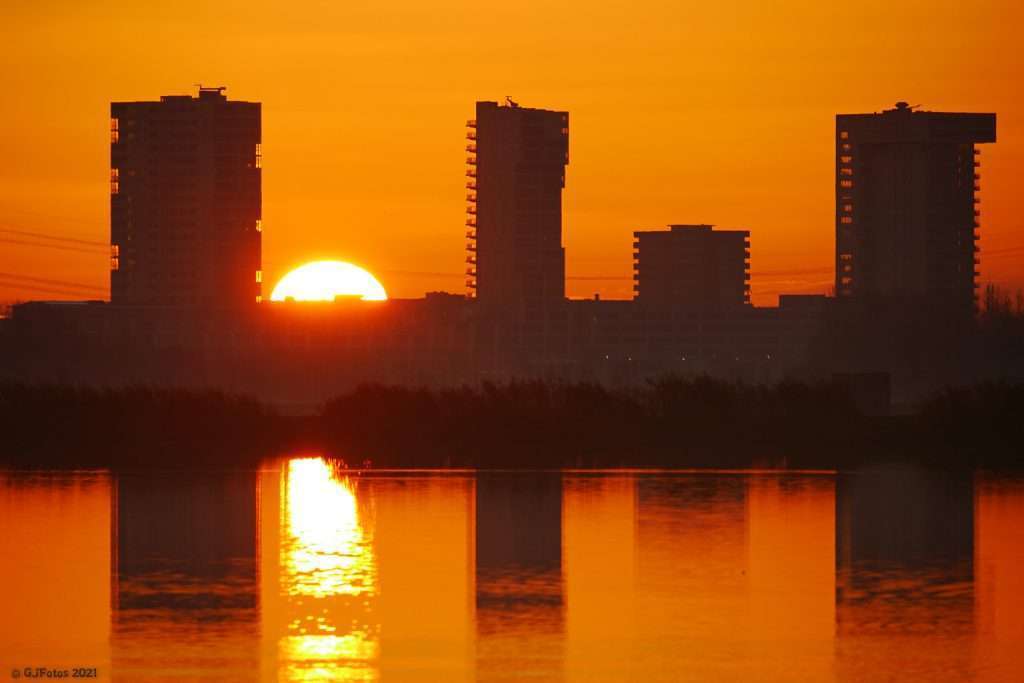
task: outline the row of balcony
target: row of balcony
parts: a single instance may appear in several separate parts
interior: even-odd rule
[[[467,169],[465,173],[470,180],[466,183],[466,189],[472,191],[466,195],[467,207],[466,225],[469,229],[464,233],[467,240],[466,251],[467,249],[466,263],[467,263],[465,284],[467,289],[467,297],[475,299],[477,286],[476,255],[477,248],[475,242],[477,235],[476,228],[477,198],[476,194],[477,186],[476,180],[477,176],[476,160],[477,147],[475,143],[477,139],[476,131],[477,123],[475,119],[469,119],[466,124],[468,129],[465,137],[471,143],[466,145],[465,150],[472,155],[466,158]]]

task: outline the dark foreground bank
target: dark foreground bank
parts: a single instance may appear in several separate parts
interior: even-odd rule
[[[375,467],[559,468],[564,467],[744,467],[839,468],[881,461],[908,461],[944,468],[1016,468],[1024,464],[1024,385],[990,384],[944,391],[920,405],[912,414],[886,418],[861,414],[843,385],[827,382],[753,386],[702,378],[667,378],[634,390],[612,390],[589,384],[516,383],[438,390],[366,385],[328,402],[318,416],[301,418],[280,415],[258,400],[219,393],[140,388],[113,390],[0,383],[0,464],[19,467],[141,467],[254,466],[262,459],[291,452],[323,452],[357,466],[368,460]]]

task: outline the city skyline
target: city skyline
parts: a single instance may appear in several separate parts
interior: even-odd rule
[[[527,105],[570,111],[574,122],[571,177],[564,192],[567,295],[630,298],[632,232],[680,221],[704,221],[754,234],[752,293],[755,305],[773,304],[777,292],[821,292],[831,289],[833,248],[832,138],[836,113],[881,111],[901,99],[934,111],[996,111],[1000,117],[1000,142],[983,153],[981,282],[1021,287],[1019,221],[1012,205],[1020,148],[1021,117],[1014,86],[1020,59],[1012,49],[1006,9],[997,5],[966,9],[930,9],[928,37],[910,33],[926,10],[913,5],[886,17],[874,3],[845,12],[793,2],[794,28],[783,27],[782,14],[765,17],[757,6],[739,20],[719,8],[677,10],[658,6],[625,28],[616,9],[580,19],[564,46],[527,16],[511,13],[501,30],[508,38],[499,55],[477,38],[465,38],[447,53],[397,16],[367,30],[409,39],[385,43],[363,61],[365,68],[334,75],[311,67],[360,53],[362,41],[331,49],[326,38],[345,10],[320,10],[272,29],[273,10],[266,10],[245,27],[277,39],[251,42],[251,59],[241,60],[206,33],[167,62],[113,58],[114,47],[67,39],[61,61],[72,65],[47,79],[34,78],[53,66],[30,45],[43,32],[48,40],[99,19],[94,9],[82,8],[47,26],[38,12],[20,9],[8,28],[11,80],[21,97],[0,114],[6,129],[27,131],[7,142],[9,163],[0,195],[5,229],[96,242],[107,241],[106,110],[111,100],[147,99],[158,93],[190,92],[192,81],[229,86],[229,97],[265,102],[265,279],[271,284],[301,261],[332,257],[366,265],[395,297],[415,297],[432,290],[464,291],[464,128],[474,100],[511,97]],[[57,242],[6,232],[0,263],[1,299],[68,298],[55,281],[88,285],[93,296],[104,297],[107,254],[86,244],[58,243],[88,252],[15,244]],[[791,46],[797,28],[841,25],[846,49],[833,56],[832,38],[801,31],[800,49]],[[163,33],[136,11],[118,27],[144,39]],[[596,43],[623,59],[613,70],[586,64]],[[516,29],[529,29],[541,52],[523,65],[513,53],[528,47]],[[766,20],[764,45],[744,47],[748,22]],[[445,4],[438,16],[458,15],[467,29],[483,22]],[[285,50],[297,50],[295,62],[268,69]],[[681,60],[681,53],[702,48],[707,58]],[[424,55],[416,65],[398,57],[416,51]],[[436,72],[437,87],[424,80],[427,69]],[[550,69],[530,75],[542,57]]]

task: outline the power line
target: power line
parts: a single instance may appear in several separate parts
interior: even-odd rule
[[[52,234],[5,228],[0,228],[0,233],[12,234],[16,235],[36,238],[98,247],[107,248],[109,245],[105,242],[60,236]]]
[[[51,287],[40,285],[28,285],[23,283],[13,282],[6,282],[0,281],[0,289],[11,289],[40,292],[96,299],[95,294],[81,292],[83,291],[65,288],[55,287]]]
[[[105,293],[107,288],[87,284],[61,280],[42,278],[17,274],[13,273],[0,272],[0,277],[7,279],[21,280],[48,285],[55,285],[73,288],[96,291]]]
[[[100,250],[94,247],[92,248],[78,247],[69,245],[57,244],[50,244],[20,240],[8,239],[0,238],[0,243],[20,245],[25,246],[45,248],[83,253],[87,253],[95,255],[102,253]]]

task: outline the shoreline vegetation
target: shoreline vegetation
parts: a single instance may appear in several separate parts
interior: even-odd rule
[[[0,382],[0,466],[35,468],[91,467],[168,468],[257,466],[264,459],[290,453],[320,453],[359,468],[366,460],[375,468],[743,468],[838,469],[885,462],[905,462],[928,467],[1017,469],[1024,465],[1024,384],[991,383],[945,390],[924,401],[910,414],[895,416],[861,415],[846,388],[833,382],[750,385],[702,377],[666,377],[639,388],[609,389],[598,385],[524,382],[443,389],[366,385],[328,401],[316,416],[284,416],[256,399],[208,391],[145,388],[105,389]]]

